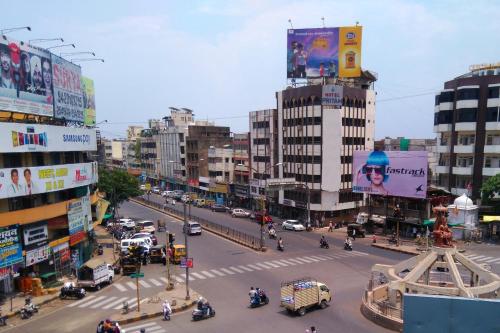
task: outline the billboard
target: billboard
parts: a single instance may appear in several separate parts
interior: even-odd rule
[[[97,162],[70,164],[47,166],[30,167],[8,168],[0,169],[0,199],[24,196],[43,193],[53,192],[92,184],[98,182],[97,166]]]
[[[426,151],[355,151],[353,159],[353,169],[352,184],[353,192],[373,194],[418,198],[426,198],[428,165],[428,156]]]
[[[334,110],[335,109],[341,109],[342,107],[343,91],[343,86],[331,85],[324,85],[322,89],[322,105],[325,106],[332,106]]]
[[[62,58],[52,54],[53,85],[54,89],[54,117],[69,120],[69,121],[84,122],[84,110],[83,93],[81,83],[81,68],[78,66]]]
[[[19,225],[11,225],[7,227],[0,228],[0,267],[5,267],[10,266],[16,263],[23,261],[23,257],[22,248],[19,236]]]
[[[92,129],[57,126],[32,124],[12,123],[1,122],[0,125],[0,153],[40,152],[77,151],[93,151],[97,150],[96,135],[96,130]]]
[[[92,214],[91,213],[90,199],[88,195],[87,196],[80,198],[73,202],[69,203],[67,217],[68,215],[68,220],[69,234],[72,235],[84,230],[86,231],[88,230],[89,218],[91,223]]]
[[[84,113],[84,124],[88,126],[92,126],[96,124],[95,96],[94,84],[93,80],[86,77],[82,76],[81,81],[83,95]]]
[[[287,39],[287,78],[293,78],[324,77],[359,77],[361,73],[361,52],[362,30],[361,26],[353,27],[318,28],[302,29],[289,29]]]
[[[53,96],[52,73],[52,66],[50,52],[46,50],[21,42],[8,39],[0,38],[0,110],[47,116],[53,116]]]

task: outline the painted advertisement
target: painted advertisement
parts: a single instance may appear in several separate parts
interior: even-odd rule
[[[94,81],[86,77],[82,76],[81,81],[83,95],[84,113],[84,124],[88,126],[94,126],[96,123],[96,113],[95,98]]]
[[[49,245],[45,245],[38,248],[28,251],[26,251],[26,265],[27,267],[44,261],[48,259],[50,254],[50,249]]]
[[[322,105],[325,106],[330,106],[334,108],[332,109],[341,109],[342,107],[343,92],[343,88],[342,86],[332,85],[324,85],[322,91]]]
[[[428,161],[427,151],[355,151],[353,159],[353,180],[352,184],[353,192],[364,193],[388,196],[396,196],[416,198],[425,198],[427,189]]]
[[[71,127],[30,124],[12,123],[4,122],[0,124],[0,153],[37,152],[80,151],[93,151],[97,150],[96,133],[96,129],[77,128]]]
[[[82,123],[84,122],[84,108],[83,93],[81,83],[81,67],[74,64],[62,58],[52,54],[54,98],[54,117]]]
[[[91,162],[87,163],[83,163],[47,166],[10,168],[0,169],[0,199],[18,197],[36,194],[53,192],[92,184],[97,183],[98,179],[97,166],[97,162]]]
[[[18,232],[19,228],[19,225],[11,225],[7,227],[0,228],[0,267],[7,267],[12,265],[23,261],[22,246],[20,240],[20,236]]]
[[[52,73],[52,66],[50,52],[44,49],[14,40],[0,38],[0,110],[47,116],[53,116],[53,96]]]
[[[353,27],[316,28],[304,29],[289,29],[287,37],[287,78],[341,77],[359,77],[361,73],[361,52],[362,30],[361,26]]]
[[[86,196],[78,199],[73,202],[69,203],[68,208],[68,220],[69,234],[72,235],[77,233],[81,231],[89,231],[88,226],[92,221],[91,209],[89,196],[87,194]]]

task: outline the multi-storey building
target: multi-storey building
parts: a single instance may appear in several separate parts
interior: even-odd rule
[[[437,94],[435,99],[434,130],[438,136],[437,150],[439,154],[439,161],[436,170],[438,177],[438,185],[456,195],[467,193],[474,198],[480,198],[480,189],[485,179],[500,173],[500,93],[500,64],[471,66],[470,72],[444,83],[444,89]]]
[[[234,169],[233,190],[234,196],[236,200],[235,205],[242,207],[249,208],[250,189],[249,185],[250,169],[251,164],[250,161],[250,132],[245,133],[234,134],[233,141]]]
[[[352,174],[353,152],[357,150],[373,150],[374,145],[375,109],[375,94],[372,83],[377,77],[369,71],[364,71],[361,78],[344,82],[337,91],[344,91],[336,105],[324,105],[322,98],[326,89],[335,88],[330,85],[312,85],[284,90],[277,93],[278,117],[278,146],[280,178],[293,178],[311,191],[309,196],[311,219],[314,223],[320,223],[327,218],[351,214],[362,201],[362,194],[352,193]],[[308,197],[306,189],[289,189],[279,191],[279,203],[284,206],[283,215],[293,217],[306,215]]]
[[[208,150],[208,168],[209,188],[210,196],[216,198],[220,198],[220,201],[226,202],[229,191],[229,186],[233,183],[234,169],[234,163],[233,150],[232,145],[228,144],[221,147],[210,146]]]

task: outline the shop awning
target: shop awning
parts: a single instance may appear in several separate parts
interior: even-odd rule
[[[433,225],[435,222],[435,218],[431,219],[428,219],[424,220],[423,225],[424,226]]]
[[[487,215],[483,216],[483,220],[481,222],[485,223],[494,222],[500,222],[500,216],[485,216]]]
[[[103,219],[108,219],[113,217],[113,214],[108,213],[104,215]]]

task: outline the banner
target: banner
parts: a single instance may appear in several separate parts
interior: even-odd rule
[[[88,195],[68,204],[68,220],[69,234],[72,235],[78,232],[83,231],[88,231],[89,218],[91,224],[91,209],[89,196]]]
[[[3,38],[0,38],[0,110],[47,116],[53,116],[53,97],[52,74],[52,66],[50,52],[44,49],[24,43],[13,40]]]
[[[343,91],[343,86],[331,85],[324,85],[322,91],[322,105],[325,106],[333,106],[334,109],[341,109],[342,107]]]
[[[353,192],[383,195],[419,198],[426,198],[428,165],[428,156],[426,151],[355,151],[353,159]]]
[[[97,183],[98,179],[97,166],[97,162],[90,162],[88,163],[83,163],[35,167],[25,167],[0,169],[0,199],[17,197],[35,194],[53,192]]]
[[[37,152],[79,151],[97,151],[96,134],[96,129],[77,128],[61,126],[0,122],[0,153]]]
[[[19,230],[19,225],[15,224],[4,228],[0,228],[0,267],[7,267],[19,262],[23,261],[22,247],[20,242],[18,230]]]
[[[52,54],[53,71],[54,103],[54,118],[63,118],[70,121],[84,122],[84,110],[83,93],[81,83],[81,68],[78,66],[64,59]]]
[[[47,223],[43,223],[41,224],[37,224],[33,226],[28,226],[30,227],[24,226],[23,229],[23,236],[24,245],[25,247],[30,245],[37,244],[48,241],[48,230]]]
[[[83,95],[84,111],[84,124],[88,126],[92,126],[96,124],[95,94],[94,84],[93,80],[83,76],[81,78]]]
[[[26,267],[42,262],[48,259],[50,254],[50,249],[49,245],[44,245],[44,246],[28,251],[26,251]]]
[[[333,77],[359,77],[361,72],[361,38],[362,26],[355,27],[296,29],[289,29],[287,39],[287,78]]]

